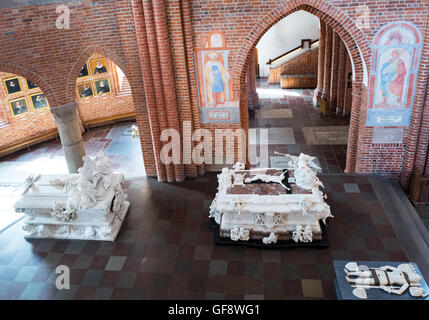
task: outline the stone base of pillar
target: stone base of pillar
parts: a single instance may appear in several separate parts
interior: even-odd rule
[[[51,108],[50,110],[57,124],[61,142],[64,152],[69,172],[72,173],[76,173],[79,168],[83,166],[83,161],[82,159],[86,154],[83,142],[81,127],[79,121],[79,117],[77,113],[77,101],[60,106]]]

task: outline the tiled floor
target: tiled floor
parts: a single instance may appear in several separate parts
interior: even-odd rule
[[[406,261],[410,258],[403,252],[403,246],[387,217],[387,213],[380,201],[380,186],[375,186],[372,178],[360,175],[326,174],[327,171],[340,172],[339,155],[346,151],[335,146],[307,146],[297,119],[302,119],[307,126],[321,126],[321,120],[311,120],[311,110],[309,105],[299,108],[297,104],[310,99],[300,96],[294,96],[286,102],[293,107],[294,121],[288,118],[251,120],[254,126],[270,125],[269,121],[291,121],[274,125],[280,128],[292,128],[296,144],[278,146],[280,152],[292,152],[291,147],[318,156],[325,173],[321,175],[334,218],[329,223],[328,234],[331,244],[330,249],[310,249],[267,250],[252,248],[213,246],[213,234],[208,218],[208,208],[216,192],[217,184],[216,174],[212,173],[196,179],[189,179],[182,183],[164,184],[144,176],[138,140],[130,138],[130,123],[91,130],[84,135],[87,152],[91,155],[104,148],[106,153],[126,176],[124,187],[132,204],[116,242],[45,240],[25,240],[21,231],[22,220],[0,233],[0,299],[303,299],[335,299],[333,260],[377,260]],[[11,179],[10,170],[16,172],[15,180],[20,181],[32,170],[54,173],[67,172],[59,143],[49,142],[33,148],[31,152],[21,152],[0,162],[0,181]],[[67,265],[71,271],[71,290],[58,290],[55,286],[56,277],[55,268],[59,265]],[[328,118],[325,123],[343,126],[342,120]],[[302,92],[306,97],[312,95]],[[278,103],[271,101],[273,107]]]
[[[336,173],[344,172],[347,148],[344,135],[345,130],[340,130],[343,134],[339,136],[335,134],[327,134],[329,139],[323,139],[327,141],[331,140],[332,144],[323,144],[315,145],[308,142],[304,136],[303,128],[322,127],[328,127],[335,130],[335,127],[349,125],[349,117],[343,117],[332,114],[325,117],[319,113],[312,105],[313,90],[295,90],[280,89],[278,85],[267,85],[267,78],[257,79],[257,89],[259,100],[260,111],[250,111],[249,115],[250,121],[250,128],[270,128],[269,133],[268,148],[269,156],[273,156],[275,151],[283,153],[299,154],[301,152],[315,156],[319,159],[322,168],[324,172]],[[251,153],[255,153],[259,154],[260,148],[250,142],[249,149]],[[272,109],[292,110],[284,113],[267,111]]]
[[[330,249],[265,250],[250,248],[213,246],[212,241],[212,231],[208,218],[208,207],[216,192],[217,183],[215,174],[209,174],[197,179],[191,179],[179,184],[163,184],[149,178],[135,178],[127,180],[125,185],[131,202],[131,208],[116,242],[73,241],[55,240],[23,240],[20,222],[0,234],[0,298],[7,299],[167,299],[289,299],[314,298],[335,299],[332,259],[408,261],[367,177],[347,175],[322,175],[321,179],[325,184],[329,203],[335,218],[330,221],[328,232],[331,243]],[[55,268],[59,265],[69,266],[71,270],[71,289],[58,291],[55,286]]]

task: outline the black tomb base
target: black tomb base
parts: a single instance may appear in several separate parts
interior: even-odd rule
[[[264,244],[261,239],[250,239],[247,241],[234,241],[227,237],[220,237],[220,226],[215,222],[214,218],[210,218],[211,223],[214,233],[214,244],[222,246],[237,246],[258,248],[273,249],[300,248],[318,248],[322,249],[330,247],[330,243],[328,239],[327,230],[327,225],[319,221],[320,226],[322,231],[322,240],[313,240],[313,242],[303,243],[305,242],[299,242],[297,243],[293,240],[279,240],[274,244]]]

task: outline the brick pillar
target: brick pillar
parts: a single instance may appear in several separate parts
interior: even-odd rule
[[[165,102],[166,110],[168,114],[168,121],[169,129],[173,129],[180,133],[180,125],[176,95],[175,78],[173,70],[169,39],[167,19],[165,8],[164,0],[153,0],[153,11],[159,55],[160,69],[162,76],[162,82]],[[185,180],[185,174],[183,163],[174,165],[175,180],[179,182]],[[181,154],[183,149],[180,146]]]
[[[360,116],[361,98],[361,84],[354,82],[352,86],[352,104],[350,122],[348,137],[348,143],[346,165],[345,172],[350,173],[355,172],[357,157],[358,146],[359,134]]]
[[[161,133],[169,128],[163,90],[162,76],[160,64],[154,20],[151,0],[143,0],[143,10],[146,29],[148,47],[151,71],[153,82],[153,87],[155,95],[155,105],[158,112],[158,118]],[[166,174],[168,182],[175,182],[175,176],[174,169],[172,164],[166,164]]]
[[[349,74],[353,73],[352,72],[352,68],[351,61],[347,53],[346,55],[346,63],[345,76],[343,85],[344,89],[344,102],[343,115],[348,115],[351,113],[352,105],[352,88],[349,87],[351,83],[351,81],[349,78]]]
[[[83,142],[81,129],[79,123],[79,119],[77,111],[77,102],[72,102],[58,107],[51,107],[50,110],[58,127],[61,142],[68,168],[70,173],[77,173],[77,170],[83,166],[83,161],[82,159],[86,154]]]
[[[201,130],[200,115],[198,97],[196,71],[194,56],[194,44],[192,22],[191,8],[188,0],[181,0],[181,6],[183,18],[184,30],[185,44],[187,64],[187,68],[189,80],[190,92],[192,111],[193,126],[195,130]],[[204,164],[200,164],[202,165],[197,165],[197,170],[199,175],[205,175],[205,168]]]
[[[425,175],[429,175],[429,155],[428,151],[429,139],[429,82],[427,82],[425,100],[423,112],[421,121],[419,138],[417,146],[415,165],[415,167],[422,175],[423,171]]]
[[[164,182],[167,181],[166,169],[160,158],[162,144],[160,140],[160,126],[161,120],[158,113],[157,108],[154,85],[152,75],[149,51],[144,17],[143,14],[143,9],[141,0],[133,0],[132,3],[133,14],[140,62],[144,84],[146,104],[148,111],[149,121],[154,153],[155,159],[156,170],[158,181]]]
[[[255,105],[258,103],[258,99],[256,91],[256,77],[255,66],[256,68],[255,61],[255,53],[253,50],[253,53],[250,58],[249,67],[247,75],[248,98],[249,109],[255,109]]]
[[[323,95],[322,93],[323,98],[328,98],[326,99],[330,100],[330,90],[331,76],[332,54],[333,30],[331,27],[327,26],[327,28],[325,40],[325,47],[324,64],[324,68]]]
[[[337,85],[337,106],[336,113],[339,114],[343,114],[345,97],[345,85],[346,71],[346,67],[348,56],[348,54],[344,43],[340,38],[339,49],[338,65],[337,80],[338,78]]]
[[[169,23],[172,46],[172,54],[174,65],[174,70],[177,93],[177,100],[180,118],[179,116],[183,137],[182,139],[183,157],[189,160],[184,163],[185,177],[197,177],[198,175],[196,164],[191,161],[192,157],[192,150],[195,144],[191,139],[193,130],[190,88],[188,76],[188,67],[187,63],[185,45],[184,28],[180,0],[168,0]],[[184,129],[183,125],[186,121],[186,126]]]
[[[415,99],[412,107],[412,111],[408,134],[406,141],[406,148],[403,167],[400,178],[400,183],[403,188],[408,189],[417,154],[419,157],[419,166],[421,167],[422,160],[424,152],[424,147],[428,138],[426,136],[428,128],[428,120],[424,114],[425,96],[427,89],[429,73],[429,55],[427,54],[429,51],[429,32],[426,30],[423,42],[422,54],[420,62],[420,66],[418,74],[415,95]],[[421,141],[424,146],[418,146]],[[422,139],[418,136],[423,133]]]
[[[314,92],[313,100],[313,104],[314,106],[318,106],[318,104],[322,95],[323,91],[324,71],[325,44],[326,30],[326,25],[327,24],[322,21],[320,21],[319,39],[318,58],[318,66],[317,83],[317,87]]]
[[[336,112],[337,106],[337,99],[338,101],[337,93],[338,79],[339,55],[339,45],[341,40],[339,36],[336,32],[333,32],[332,45],[331,73],[330,76],[331,76],[330,83],[330,105],[331,111]]]

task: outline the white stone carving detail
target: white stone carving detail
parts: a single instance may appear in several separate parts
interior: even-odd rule
[[[288,190],[290,190],[289,188],[285,186],[282,182],[284,179],[285,177],[283,172],[281,175],[273,175],[261,174],[257,174],[250,178],[246,178],[245,181],[245,183],[250,183],[254,181],[260,180],[266,183],[272,182],[280,184],[283,187]]]
[[[265,224],[265,214],[263,213],[258,213],[257,212],[256,217],[255,223],[258,225],[264,226]]]
[[[303,243],[312,242],[313,240],[312,227],[309,225],[307,225],[304,229],[303,226],[298,224],[296,227],[296,229],[293,233],[292,239],[296,242],[305,242]]]
[[[265,244],[270,244],[275,243],[273,244],[277,243],[277,237],[274,232],[271,232],[268,237],[264,237],[262,241]]]
[[[233,181],[234,179],[233,185],[236,186],[234,185],[239,185],[244,186],[244,176],[246,175],[237,173],[234,172],[233,175]]]
[[[299,157],[290,156],[293,160],[289,162],[290,166],[289,170],[293,170],[294,175],[301,168],[303,173],[298,186],[308,191],[306,192],[288,193],[276,195],[272,194],[260,194],[244,193],[236,194],[227,192],[234,185],[233,179],[237,174],[250,176],[243,181],[245,186],[256,180],[261,180],[265,183],[278,183],[283,173],[272,175],[266,173],[273,168],[263,168],[244,170],[244,164],[236,163],[232,169],[224,168],[218,176],[219,184],[217,193],[210,207],[209,217],[214,218],[219,227],[221,237],[229,237],[231,228],[240,227],[250,231],[250,238],[263,241],[263,234],[274,232],[279,240],[289,240],[293,238],[293,232],[297,233],[295,238],[300,242],[309,242],[322,239],[322,230],[318,221],[326,223],[326,219],[332,216],[329,205],[325,202],[326,196],[320,189],[323,185],[316,176],[317,167],[313,162],[314,158],[300,153]],[[296,229],[297,225],[303,226],[298,234]]]
[[[240,241],[238,240],[244,241],[248,241],[250,238],[250,231],[243,228],[236,227],[231,229],[230,236],[231,240],[236,241]]]
[[[412,264],[407,263],[398,265],[397,267],[387,266],[382,266],[378,268],[369,268],[364,265],[359,265],[355,262],[350,262],[345,265],[344,271],[346,275],[345,278],[351,285],[353,289],[352,293],[358,298],[363,299],[367,299],[366,289],[380,289],[390,294],[402,295],[404,293],[408,290],[411,296],[424,298],[428,296],[429,292],[426,292],[421,286],[420,282],[423,278],[417,273]],[[376,285],[376,281],[370,269],[372,269],[378,279],[379,285]]]
[[[83,167],[78,169],[78,174],[60,175],[39,175],[34,178],[27,178],[26,183],[27,190],[15,203],[15,210],[26,214],[24,228],[26,238],[49,238],[70,239],[103,240],[114,241],[130,205],[125,194],[122,189],[122,185],[124,178],[123,174],[114,173],[111,160],[101,152],[95,158],[83,157],[84,163]]]

